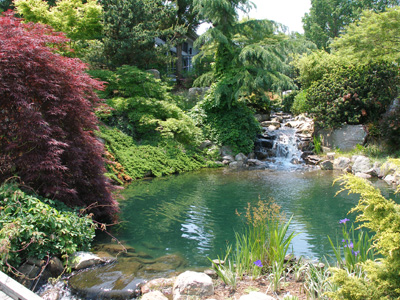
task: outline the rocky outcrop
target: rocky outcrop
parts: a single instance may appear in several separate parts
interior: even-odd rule
[[[164,294],[159,291],[153,291],[155,292],[151,292],[144,295],[139,299],[143,300],[168,300],[168,298],[164,296]]]
[[[201,299],[205,297],[210,296],[214,294],[214,288],[212,280],[209,276],[203,273],[196,272],[190,271],[186,271],[178,276],[174,284],[173,291],[173,299],[176,300],[197,299]]]
[[[332,149],[338,148],[344,151],[348,151],[354,149],[357,144],[363,145],[367,136],[367,132],[364,129],[362,125],[345,125],[339,129],[331,130],[319,130],[316,135],[320,137],[322,146]]]

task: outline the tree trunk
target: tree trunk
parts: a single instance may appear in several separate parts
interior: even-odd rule
[[[182,44],[181,42],[176,45],[176,53],[177,57],[176,68],[176,74],[177,84],[179,85],[182,77],[183,65],[182,52],[183,46],[183,42]]]

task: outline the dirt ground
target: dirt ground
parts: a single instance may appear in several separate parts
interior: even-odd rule
[[[270,283],[266,275],[255,280],[253,280],[250,278],[244,278],[238,282],[235,291],[230,287],[219,281],[215,281],[216,283],[214,295],[207,299],[226,300],[237,300],[243,295],[248,294],[253,291],[264,293],[277,299],[283,299],[285,295],[289,294],[293,296],[297,296],[299,300],[308,299],[305,291],[303,282],[296,282],[292,277],[288,277],[285,282],[281,283],[282,288],[280,291],[276,292],[271,291]]]

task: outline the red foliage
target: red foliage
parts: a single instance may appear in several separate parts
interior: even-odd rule
[[[102,157],[103,147],[92,132],[97,130],[97,119],[93,112],[93,108],[100,100],[92,89],[102,89],[102,83],[91,78],[84,72],[87,66],[78,59],[66,58],[54,52],[69,40],[61,33],[56,33],[48,26],[30,23],[24,24],[9,11],[0,17],[0,182],[8,177],[16,174],[28,185],[34,188],[43,196],[60,200],[70,206],[86,207],[95,203],[101,206],[91,210],[97,219],[109,219],[117,210],[117,205],[110,193],[111,186],[104,176],[104,166]]]

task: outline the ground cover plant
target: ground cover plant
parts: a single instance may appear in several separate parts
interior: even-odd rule
[[[49,259],[53,256],[58,256],[66,262],[68,261],[68,256],[79,250],[85,251],[89,250],[91,241],[94,237],[96,225],[91,216],[82,214],[78,211],[74,211],[70,209],[62,203],[55,200],[40,197],[31,191],[23,191],[15,181],[9,181],[0,185],[0,270],[5,271],[10,271],[18,275],[15,267],[19,266],[26,258],[31,257],[39,259]]]

